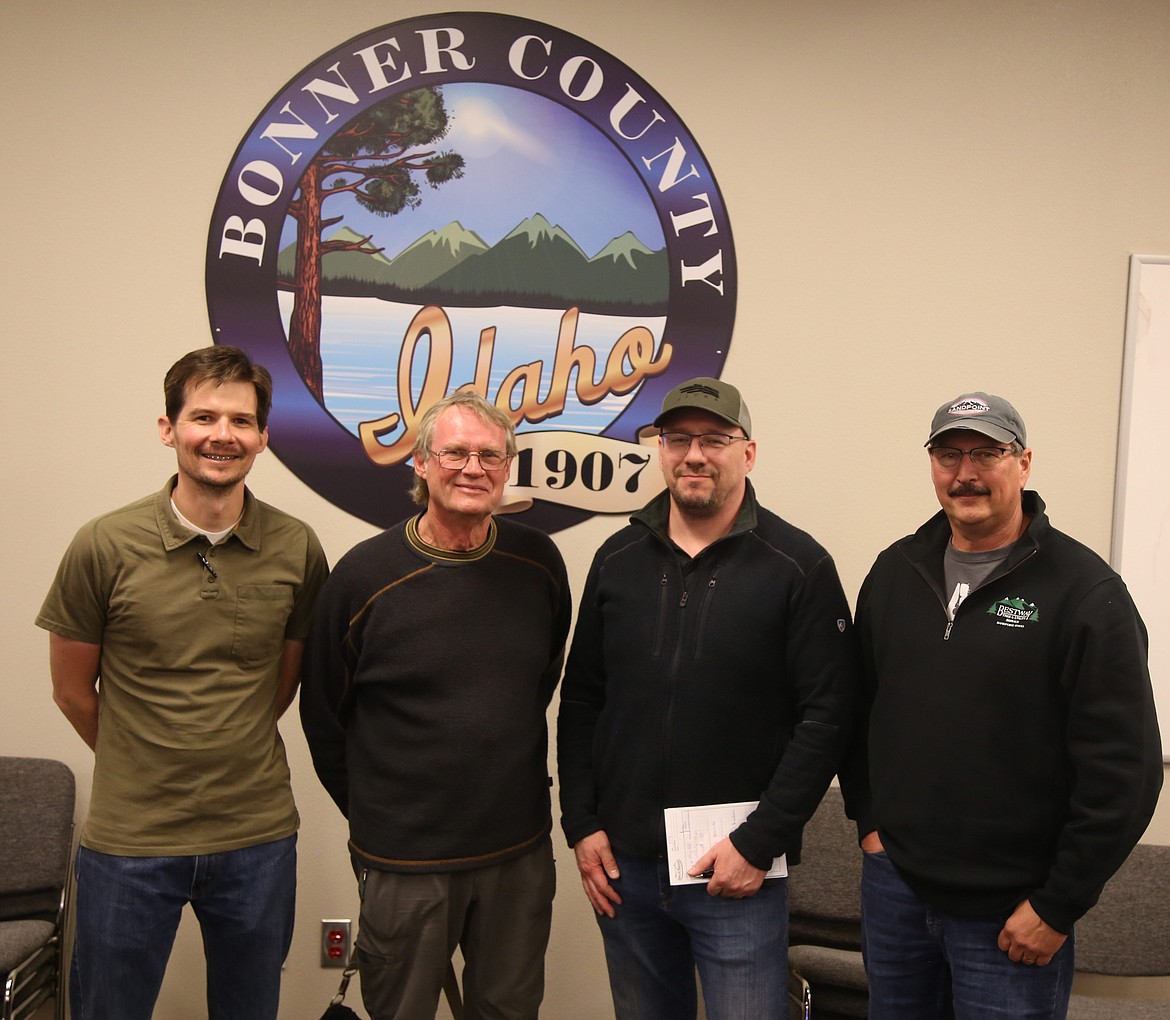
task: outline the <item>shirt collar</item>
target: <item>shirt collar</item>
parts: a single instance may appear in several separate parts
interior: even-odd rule
[[[174,488],[178,479],[177,473],[170,478],[155,497],[155,509],[157,525],[165,549],[170,550],[176,549],[201,536],[182,526],[171,511],[170,504]],[[261,530],[257,508],[257,500],[245,486],[243,513],[234,531],[223,541],[226,543],[237,537],[248,549],[259,551],[261,543]]]
[[[665,541],[670,542],[668,528],[670,505],[670,490],[664,490],[629,518],[631,522],[644,525]],[[744,496],[732,526],[724,539],[755,530],[758,522],[758,504],[750,478],[745,480]]]

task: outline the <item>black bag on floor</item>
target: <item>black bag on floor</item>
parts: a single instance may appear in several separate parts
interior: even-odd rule
[[[338,991],[322,1016],[320,1020],[361,1020],[358,1014],[352,1009],[344,1004],[345,995],[351,978],[357,971],[356,966],[350,964],[343,972]]]

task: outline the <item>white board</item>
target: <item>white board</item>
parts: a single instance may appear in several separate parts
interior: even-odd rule
[[[1170,761],[1170,256],[1132,255],[1130,268],[1112,550],[1112,564],[1125,580],[1150,633],[1150,667],[1162,736],[1164,760]]]

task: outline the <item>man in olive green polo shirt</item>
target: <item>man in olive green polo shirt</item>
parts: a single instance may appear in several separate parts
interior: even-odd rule
[[[295,695],[311,608],[328,570],[319,541],[307,525],[255,499],[243,483],[256,457],[265,450],[272,385],[269,373],[236,347],[216,346],[189,353],[170,369],[164,383],[166,413],[158,421],[161,441],[177,454],[178,471],[158,493],[87,523],[70,544],[36,622],[50,633],[50,667],[55,702],[95,754],[92,800],[77,852],[77,919],[71,992],[74,1014],[90,1020],[150,1020],[183,907],[190,902],[201,926],[207,962],[208,1015],[219,1020],[275,1020],[282,963],[290,945],[294,915],[297,816],[277,720]]]

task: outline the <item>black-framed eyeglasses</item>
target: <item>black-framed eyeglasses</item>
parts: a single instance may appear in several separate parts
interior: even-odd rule
[[[453,470],[463,469],[468,463],[471,456],[475,456],[482,470],[487,471],[499,471],[508,467],[511,458],[506,452],[495,450],[469,450],[461,448],[444,448],[440,450],[429,450],[431,454],[436,457],[441,467]]]
[[[748,437],[717,433],[693,434],[684,432],[662,431],[660,435],[663,447],[671,453],[680,454],[688,452],[693,441],[698,440],[701,451],[723,451],[736,441],[746,441]]]
[[[930,447],[928,452],[930,456],[939,467],[948,470],[957,468],[961,463],[964,456],[969,457],[975,469],[987,469],[995,467],[1007,456],[1012,454],[1012,449],[1003,447],[980,447],[967,451],[946,447]]]

